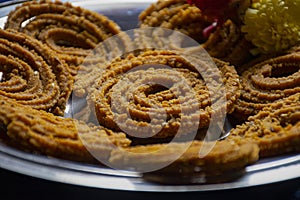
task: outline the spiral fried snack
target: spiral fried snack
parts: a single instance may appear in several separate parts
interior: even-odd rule
[[[5,133],[11,141],[15,146],[38,153],[70,160],[92,162],[96,161],[87,150],[85,145],[88,145],[89,149],[91,149],[104,159],[108,159],[110,152],[112,149],[112,144],[118,146],[127,146],[131,143],[125,136],[125,134],[118,134],[100,127],[89,126],[82,122],[72,119],[59,117],[47,112],[35,110],[28,106],[22,105],[10,99],[4,98],[0,96],[0,125],[5,128]]]
[[[144,51],[138,51],[114,60],[101,75],[94,86],[90,98],[95,106],[95,110],[99,123],[108,128],[116,131],[123,130],[124,132],[131,133],[138,137],[147,137],[163,138],[172,137],[179,132],[184,135],[194,131],[194,128],[206,128],[209,126],[212,113],[216,114],[227,109],[227,112],[232,112],[232,108],[239,95],[239,83],[238,76],[234,68],[219,60],[215,60],[217,67],[215,68],[204,62],[200,63],[202,69],[198,69],[181,55],[173,51],[155,50],[146,50]],[[218,102],[222,95],[228,98],[223,102]],[[216,102],[215,107],[212,109],[212,102]],[[207,83],[212,83],[210,89]],[[219,81],[222,85],[214,84]],[[219,94],[225,91],[227,94]],[[202,76],[206,74],[205,80]],[[222,89],[223,84],[226,91]]]
[[[300,92],[285,99],[281,100],[266,107],[256,114],[256,115],[249,117],[248,121],[232,130],[230,136],[225,140],[247,140],[252,142],[256,142],[259,146],[260,152],[260,157],[266,157],[278,155],[291,152],[300,151]]]
[[[46,44],[58,54],[60,58],[61,58],[67,62],[73,75],[77,74],[78,67],[86,56],[95,48],[97,44],[111,36],[119,33],[120,29],[118,25],[103,15],[84,9],[80,7],[76,7],[69,3],[64,3],[57,1],[53,2],[48,0],[42,0],[40,1],[28,1],[19,6],[9,14],[5,25],[5,29],[14,29],[25,33],[41,41]]]
[[[227,20],[222,26],[217,28],[216,31],[211,34],[206,42],[202,44],[202,47],[207,50],[208,53],[213,57],[218,58],[224,61],[231,63],[237,67],[247,62],[252,56],[249,50],[252,48],[252,44],[247,41],[244,36],[241,32],[240,27],[238,26],[230,20]]]
[[[241,76],[242,92],[240,98],[235,105],[235,110],[233,114],[237,117],[241,119],[245,119],[249,116],[254,115],[265,107],[269,106],[271,103],[275,102],[292,95],[300,92],[300,56],[297,52],[285,55],[266,60],[248,68],[247,70],[243,72]]]
[[[38,41],[24,34],[12,30],[8,31],[4,30],[0,30],[0,57],[1,65],[0,70],[1,74],[0,89],[0,96],[4,96],[16,100],[21,104],[28,105],[39,110],[44,110],[59,115],[63,115],[68,100],[72,89],[73,79],[68,70],[65,63],[58,58],[54,52]]]
[[[203,15],[199,8],[195,7],[197,6],[189,5],[186,1],[180,0],[167,0],[169,1],[162,0],[158,0],[157,2],[152,4],[148,8],[141,12],[139,17],[140,23],[140,28],[147,27],[159,27],[171,29],[182,32],[188,36],[201,43],[205,41],[203,34],[203,29],[210,25],[212,21]]]
[[[134,169],[138,171],[141,171],[157,164],[165,163],[167,166],[164,167],[155,171],[144,173],[144,178],[149,181],[167,184],[191,184],[223,182],[233,180],[239,177],[243,174],[245,166],[252,164],[258,160],[258,156],[259,150],[257,144],[237,142],[218,141],[207,155],[203,157],[200,156],[201,147],[202,147],[206,144],[201,141],[193,141],[190,145],[178,159],[174,159],[178,154],[181,149],[185,149],[186,144],[182,143],[159,144],[142,146],[138,146],[125,148],[121,151],[117,150],[112,151],[110,162],[122,169]]]

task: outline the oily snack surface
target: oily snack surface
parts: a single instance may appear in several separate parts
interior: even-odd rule
[[[59,115],[63,115],[65,110],[66,105],[72,90],[73,79],[64,62],[58,58],[56,54],[37,40],[22,33],[11,30],[0,30],[0,54],[2,78],[0,84],[0,96],[2,96],[17,100],[20,104],[28,105],[39,110],[44,110]]]

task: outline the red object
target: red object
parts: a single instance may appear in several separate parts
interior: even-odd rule
[[[207,27],[203,30],[203,35],[206,39],[207,38],[209,37],[211,33],[215,31],[218,25],[217,21],[213,23],[209,26]]]
[[[211,33],[215,31],[216,28],[222,26],[225,22],[225,21],[233,16],[234,16],[235,12],[232,7],[233,3],[238,1],[240,0],[187,0],[187,3],[197,6],[206,16],[213,18],[215,22],[211,25],[204,29],[203,33],[204,37],[208,38]]]
[[[227,10],[229,7],[232,0],[188,0],[186,1],[190,4],[194,4],[196,6],[205,14],[213,17],[217,17],[217,18],[223,15],[225,10]]]

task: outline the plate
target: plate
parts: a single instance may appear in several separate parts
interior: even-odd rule
[[[300,177],[300,154],[293,154],[260,160],[256,164],[246,167],[246,171],[245,175],[233,182],[218,184],[186,185],[159,185],[154,183],[146,182],[139,173],[124,171],[119,171],[99,166],[74,162],[33,154],[17,150],[4,144],[0,143],[0,168],[43,179],[63,183],[105,189],[123,190],[130,191],[165,192],[193,192],[220,191],[232,189],[248,188],[249,187],[276,183],[295,179]],[[108,4],[107,1],[89,0],[69,0],[72,4],[102,13],[118,23],[124,31],[137,27],[138,23],[137,18],[140,12],[157,0],[147,0],[143,1],[137,0],[110,0]],[[0,24],[2,27],[6,19],[6,15],[17,5],[23,1],[14,1],[5,2],[0,4]]]

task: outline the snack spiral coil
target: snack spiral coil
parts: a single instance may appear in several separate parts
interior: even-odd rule
[[[228,62],[237,67],[241,66],[241,65],[246,63],[253,57],[250,52],[250,49],[253,48],[252,44],[246,40],[244,34],[240,31],[240,27],[230,20],[227,20],[222,26],[217,28],[215,32],[211,33],[208,39],[201,45],[211,56],[222,60]]]
[[[177,54],[173,51],[155,50],[147,50],[131,53],[115,60],[111,63],[98,79],[93,87],[90,97],[91,104],[95,106],[95,110],[99,123],[105,127],[117,131],[124,129],[129,132],[137,133],[141,137],[151,137],[153,132],[158,133],[152,137],[163,138],[173,137],[180,128],[186,129],[184,134],[189,134],[189,127],[206,128],[209,126],[212,113],[218,113],[225,109],[230,113],[232,109],[234,102],[238,99],[240,86],[237,73],[234,67],[230,66],[223,62],[216,60],[217,66],[215,70],[211,69],[209,65],[205,63],[202,64],[202,70],[208,74],[207,80],[212,82],[216,79],[220,78],[222,83],[226,89],[226,103],[219,103],[214,110],[211,106],[213,102],[220,98],[220,85],[214,87],[209,90],[203,78],[192,64],[181,55]],[[155,119],[153,121],[150,113],[153,113]],[[219,78],[216,70],[221,72]],[[211,94],[217,95],[213,98]]]
[[[204,16],[205,8],[201,10],[189,0],[159,0],[139,14],[140,28],[125,32],[121,31],[118,25],[103,15],[59,1],[35,0],[18,5],[8,16],[4,29],[0,31],[0,142],[3,147],[7,146],[33,153],[91,164],[94,171],[101,163],[100,169],[119,170],[132,170],[147,181],[165,184],[199,184],[216,183],[232,181],[249,172],[245,167],[267,157],[300,152],[300,60],[299,47],[295,46],[287,51],[264,55],[255,58],[253,46],[245,38],[239,23],[230,16],[228,22],[226,16],[232,12],[224,12],[224,21],[219,18],[214,19]],[[111,13],[117,19],[124,18],[122,13]],[[125,13],[131,17],[137,14],[135,10]],[[211,0],[204,4],[216,6]],[[239,1],[227,1],[235,4],[239,6]],[[232,114],[233,118],[225,118]],[[251,174],[254,168],[249,168]]]
[[[63,115],[65,110],[66,105],[72,90],[73,79],[68,70],[65,63],[59,59],[55,53],[38,41],[22,33],[11,30],[0,30],[0,55],[1,65],[0,70],[2,73],[0,84],[0,96],[8,97],[17,101],[22,104],[27,105],[39,110],[44,110],[59,115]]]
[[[95,48],[97,44],[113,35],[120,33],[120,27],[115,23],[106,17],[98,13],[79,7],[74,6],[69,3],[64,3],[57,1],[42,0],[40,1],[28,1],[19,6],[9,14],[5,25],[5,29],[14,29],[25,33],[43,42],[57,53],[61,59],[65,60],[69,66],[70,70],[73,75],[77,74],[78,67],[86,56]]]
[[[244,124],[238,126],[232,130],[230,136],[225,140],[247,140],[251,142],[255,142],[258,144],[260,151],[260,158],[274,156],[286,153],[296,152],[300,152],[300,92],[287,98],[271,104],[269,106],[265,107],[255,115],[250,117]]]
[[[247,117],[255,114],[272,103],[300,92],[300,70],[299,66],[300,60],[300,55],[297,53],[291,53],[286,55],[280,56],[263,61],[255,65],[251,66],[246,70],[242,74],[240,78],[241,79],[242,91],[241,96],[237,102],[235,106],[234,116],[244,119],[248,118]]]
[[[160,0],[151,5],[140,14],[139,19],[141,28],[146,27],[157,27],[166,28],[182,32],[183,33],[200,43],[205,41],[203,34],[203,29],[210,25],[212,20],[204,16],[200,10],[200,9],[195,6],[189,5],[186,1],[178,0],[170,0],[166,1]]]

